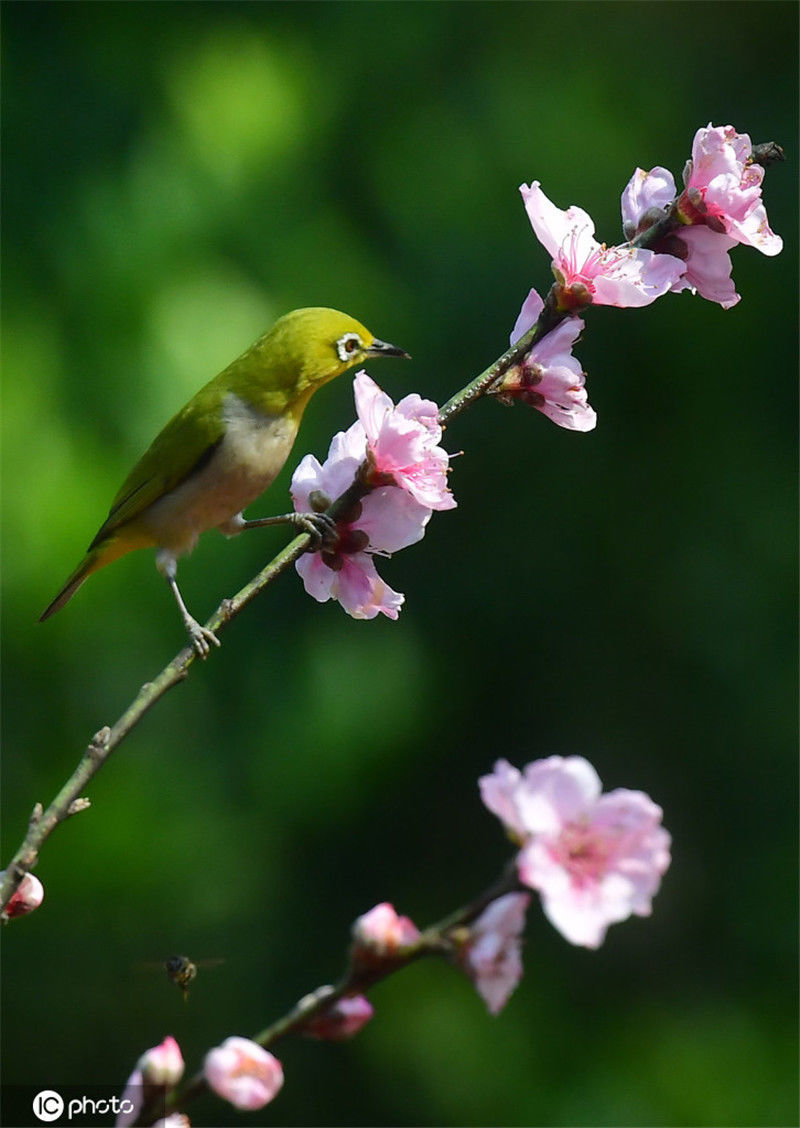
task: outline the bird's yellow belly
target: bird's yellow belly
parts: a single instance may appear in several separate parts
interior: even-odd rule
[[[177,556],[191,551],[199,535],[206,530],[225,525],[265,491],[283,467],[293,444],[297,429],[293,419],[264,417],[233,397],[225,405],[226,430],[223,439],[206,464],[149,507],[138,519],[158,545]]]

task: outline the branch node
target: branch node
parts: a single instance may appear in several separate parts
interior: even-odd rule
[[[90,800],[83,796],[72,801],[67,809],[65,817],[69,817],[79,813],[87,809],[91,806]]]
[[[297,1009],[306,1012],[320,1005],[327,999],[336,993],[335,988],[331,985],[325,985],[304,996],[297,1005]]]
[[[43,814],[43,807],[41,802],[37,802],[33,808],[29,820],[29,826],[32,830],[39,822]]]
[[[87,750],[89,757],[96,761],[102,760],[107,752],[111,734],[111,730],[109,726],[103,726],[92,738]]]

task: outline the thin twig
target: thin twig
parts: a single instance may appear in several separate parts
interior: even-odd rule
[[[312,1020],[326,1014],[344,996],[362,994],[378,983],[420,959],[428,956],[449,957],[457,950],[451,938],[453,932],[472,923],[490,903],[507,893],[523,889],[517,875],[516,859],[511,859],[497,880],[474,899],[422,932],[416,941],[367,965],[352,959],[337,986],[324,985],[304,996],[286,1014],[251,1039],[267,1049],[290,1035],[300,1033]],[[203,1071],[199,1072],[168,1096],[166,1103],[166,1114],[182,1109],[208,1087]],[[163,1107],[155,1118],[164,1116]],[[140,1123],[154,1123],[151,1118]]]

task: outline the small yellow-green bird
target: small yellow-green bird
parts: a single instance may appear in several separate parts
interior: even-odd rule
[[[177,559],[193,549],[200,534],[215,527],[229,537],[248,529],[288,520],[308,529],[312,515],[289,514],[283,517],[245,520],[241,512],[269,487],[289,457],[306,404],[317,388],[371,357],[409,357],[403,350],[374,337],[359,321],[331,308],[313,307],[291,311],[195,395],[162,430],[131,471],[113,501],[109,514],[89,547],[87,555],[40,617],[43,621],[64,606],[92,573],[134,549],[156,546],[156,565],[172,590],[194,650],[203,659],[218,640],[212,631],[200,625],[188,612],[176,582]]]

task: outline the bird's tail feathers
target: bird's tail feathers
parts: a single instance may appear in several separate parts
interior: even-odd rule
[[[68,579],[60,591],[44,611],[39,618],[40,622],[45,620],[61,609],[69,601],[79,588],[91,574],[129,550],[129,546],[121,544],[116,537],[110,537],[89,551],[81,563]]]

